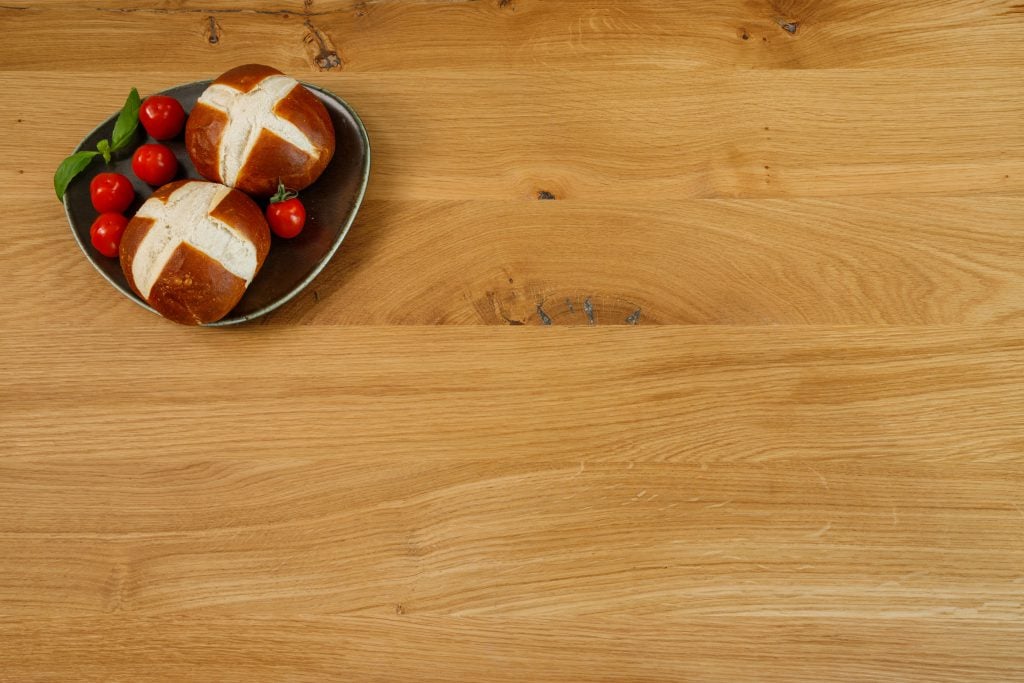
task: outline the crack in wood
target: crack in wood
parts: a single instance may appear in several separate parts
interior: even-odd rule
[[[795,35],[799,29],[800,23],[795,21],[788,21],[782,18],[776,18],[775,21],[777,25],[785,31],[792,35]]]
[[[584,311],[587,317],[589,325],[594,326],[596,322],[593,304],[590,297],[586,297],[584,301]]]
[[[491,291],[486,291],[486,298],[490,305],[491,310],[509,325],[525,325],[524,321],[510,318],[506,312],[504,307],[498,298],[495,292]],[[486,316],[482,315],[482,316],[486,322],[487,320]]]
[[[503,319],[510,325],[516,326],[520,326],[526,324],[522,321],[513,319],[510,318],[502,312],[500,314]]]

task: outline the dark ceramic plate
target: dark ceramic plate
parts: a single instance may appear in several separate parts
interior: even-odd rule
[[[302,192],[301,197],[307,209],[307,225],[298,237],[288,240],[273,237],[272,246],[262,268],[236,307],[224,318],[209,325],[223,326],[247,321],[274,310],[301,292],[327,264],[339,247],[354,219],[362,200],[369,174],[370,152],[367,134],[357,114],[339,97],[315,86],[303,84],[325,104],[336,131],[336,150],[332,161],[318,180]],[[104,171],[117,171],[132,180],[137,196],[127,215],[133,214],[154,189],[135,178],[131,170],[131,153],[139,145],[153,140],[144,140],[144,131],[140,125],[135,142],[108,166],[100,159],[72,181],[64,197],[64,205],[73,234],[89,261],[120,292],[146,309],[155,312],[130,289],[117,259],[101,256],[90,244],[89,229],[97,214],[90,202],[89,183],[94,176]],[[175,97],[189,112],[211,81],[199,81],[172,88],[161,93]],[[173,150],[180,166],[178,178],[201,178],[192,165],[181,137],[165,143]],[[89,134],[75,151],[95,149],[99,140],[111,137],[116,113]]]

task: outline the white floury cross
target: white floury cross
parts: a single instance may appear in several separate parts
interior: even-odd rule
[[[257,264],[256,246],[250,240],[229,225],[210,214],[231,190],[219,184],[202,182],[189,182],[171,193],[165,203],[155,197],[147,200],[135,216],[152,219],[154,223],[139,245],[132,264],[132,274],[136,286],[144,298],[148,298],[152,288],[171,257],[181,244],[187,244],[216,260],[227,270],[249,284],[255,275]]]
[[[248,92],[242,92],[225,84],[212,84],[197,101],[227,114],[227,123],[220,142],[218,164],[221,180],[225,185],[234,186],[245,162],[263,130],[267,130],[313,157],[319,156],[316,147],[304,132],[292,123],[274,113],[274,107],[296,87],[301,87],[295,79],[282,75],[272,75],[265,78]]]

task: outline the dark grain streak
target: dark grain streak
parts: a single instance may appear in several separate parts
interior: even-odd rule
[[[93,7],[89,8],[82,8],[99,12],[118,13],[138,13],[168,15],[179,14],[205,14],[209,15],[232,14],[255,14],[287,17],[295,13],[289,10],[270,10],[227,8],[163,8],[141,7],[122,7],[114,8]],[[332,13],[328,11],[314,12],[304,12],[302,16],[321,16]]]

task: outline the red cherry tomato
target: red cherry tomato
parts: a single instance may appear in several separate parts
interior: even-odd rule
[[[93,223],[90,229],[91,244],[103,255],[109,257],[117,257],[122,236],[129,220],[119,213],[102,213]]]
[[[269,203],[266,214],[270,227],[275,234],[283,238],[292,238],[296,236],[302,231],[306,218],[306,211],[301,201],[294,197],[282,201]]]
[[[105,172],[94,177],[90,183],[90,194],[93,207],[100,213],[122,213],[126,211],[134,199],[135,194],[129,179],[119,173]]]
[[[181,104],[172,97],[161,95],[156,95],[146,98],[139,109],[139,120],[149,135],[158,140],[166,140],[176,137],[181,131],[185,121],[185,113]]]
[[[139,147],[135,152],[132,162],[132,168],[135,175],[148,184],[158,186],[165,184],[175,177],[178,165],[173,153],[169,148],[161,144],[147,144]]]

